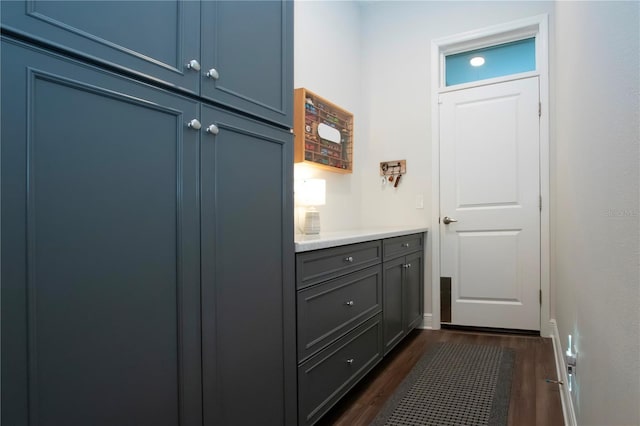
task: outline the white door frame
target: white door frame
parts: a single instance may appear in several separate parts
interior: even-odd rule
[[[544,14],[511,22],[438,39],[431,41],[431,112],[432,134],[432,225],[430,230],[432,239],[432,329],[440,329],[440,323],[440,166],[439,162],[440,150],[440,132],[438,99],[442,92],[489,84],[535,75],[539,76],[541,109],[540,124],[540,191],[542,202],[540,225],[540,255],[541,281],[540,286],[542,293],[540,334],[545,337],[551,336],[550,313],[550,233],[549,216],[550,188],[549,175],[550,171],[549,156],[549,84],[548,51],[548,15]],[[450,87],[444,87],[444,54],[452,54],[516,40],[536,36],[536,71]]]

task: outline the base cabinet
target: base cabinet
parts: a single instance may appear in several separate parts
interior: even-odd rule
[[[422,321],[423,300],[423,246],[424,234],[420,233],[300,253],[296,255],[297,297],[298,372],[298,405],[299,425],[313,425],[374,367],[388,352]]]
[[[422,322],[424,285],[424,265],[423,260],[424,234],[413,234],[386,239],[383,242],[383,269],[384,273],[383,288],[383,296],[384,300],[383,311],[384,349],[385,355],[403,339],[408,333]]]
[[[411,255],[401,257],[384,263],[383,268],[384,272],[383,289],[384,308],[383,313],[384,347],[385,355],[403,339],[407,334],[421,323],[423,308],[423,252],[417,252]]]

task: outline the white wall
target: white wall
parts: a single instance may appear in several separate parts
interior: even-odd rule
[[[367,125],[362,134],[366,142],[366,150],[358,148],[361,163],[363,226],[394,225],[431,225],[431,132],[430,83],[431,79],[430,48],[433,39],[546,13],[550,14],[551,30],[553,35],[553,2],[438,2],[430,1],[418,2],[362,2],[362,31],[363,47],[362,64],[363,90],[362,119]],[[380,186],[378,166],[380,161],[407,159],[407,172],[397,189]],[[425,284],[425,312],[431,312],[431,239],[428,238]],[[424,209],[415,209],[415,198],[424,195]]]
[[[562,342],[566,351],[567,335],[572,333],[578,351],[576,380],[573,395],[579,425],[640,425],[640,207],[639,203],[640,87],[640,2],[559,2],[556,7],[557,36],[555,140],[556,153],[555,246],[555,277],[557,292],[557,320]]]
[[[361,134],[362,123],[361,102],[361,79],[360,58],[361,52],[360,21],[360,9],[355,1],[296,1],[294,6],[295,32],[294,59],[294,86],[306,88],[354,114],[354,142],[355,156],[352,174],[345,175],[321,171],[303,164],[295,164],[295,174],[297,179],[313,177],[326,179],[327,183],[326,205],[318,208],[320,212],[322,232],[360,228],[361,198],[359,171],[363,164],[359,153],[360,147],[366,143]],[[296,220],[301,212],[296,211]]]

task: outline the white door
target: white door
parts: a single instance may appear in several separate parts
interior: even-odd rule
[[[540,232],[539,185],[539,98],[538,77],[529,78],[445,93],[440,96],[440,116],[441,276],[451,277],[451,324],[460,325],[530,330],[540,330]],[[458,220],[445,225],[445,217]]]

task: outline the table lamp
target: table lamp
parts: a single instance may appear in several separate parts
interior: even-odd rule
[[[304,228],[303,230],[304,234],[320,234],[320,217],[318,212],[315,207],[318,206],[325,205],[326,199],[326,181],[323,179],[306,179],[302,182],[300,203],[308,207],[305,215]]]

